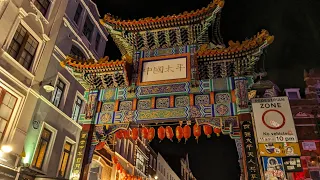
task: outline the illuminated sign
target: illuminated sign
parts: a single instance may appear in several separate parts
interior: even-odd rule
[[[299,148],[299,143],[269,143],[265,144],[259,144],[259,151],[261,156],[277,157],[296,156],[301,156],[300,147]]]
[[[75,160],[73,168],[72,173],[73,178],[77,177],[79,177],[81,171],[82,163],[84,155],[86,144],[86,143],[88,136],[88,132],[86,131],[81,131],[80,136],[78,148],[76,154]],[[77,179],[79,178],[75,178]]]

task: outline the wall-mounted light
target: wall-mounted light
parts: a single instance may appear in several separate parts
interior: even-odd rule
[[[4,145],[1,147],[1,151],[5,153],[10,153],[12,151],[12,147],[8,145]]]
[[[158,178],[157,174],[154,178],[155,179],[157,180]]]
[[[51,83],[50,81],[50,83],[43,86],[43,89],[48,93],[52,92],[52,90],[53,92],[55,88],[54,87]]]

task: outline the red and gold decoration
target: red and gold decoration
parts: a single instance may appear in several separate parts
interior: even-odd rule
[[[208,137],[206,138],[210,138],[213,131],[211,126],[209,125],[205,125],[203,126],[204,134]]]
[[[131,137],[135,142],[138,138],[139,134],[139,130],[137,128],[133,128],[131,132]]]
[[[123,130],[123,136],[125,139],[129,139],[130,137],[130,131],[128,130]]]
[[[105,144],[105,142],[103,141],[101,142],[100,142],[96,145],[95,150],[99,150],[103,149],[103,148]]]
[[[142,135],[143,138],[146,139],[148,138],[148,128],[144,127],[143,127],[141,131]]]
[[[116,138],[118,139],[122,139],[123,137],[123,135],[122,130],[118,130],[115,134]]]
[[[214,128],[214,132],[219,138],[221,131],[221,129],[216,127]]]
[[[201,135],[201,126],[200,126],[197,124],[196,123],[193,127],[193,135],[194,135],[197,142],[198,142],[198,140]]]
[[[185,144],[186,142],[191,136],[191,129],[189,125],[185,125],[183,129],[183,136],[185,140]]]
[[[157,132],[159,140],[160,138],[160,143],[165,137],[165,128],[162,126],[158,128],[158,132]]]
[[[174,135],[173,130],[170,126],[167,126],[165,130],[166,132],[166,136],[169,140],[174,141],[172,139]]]
[[[178,140],[179,143],[183,137],[183,128],[181,126],[177,126],[175,130],[176,136],[176,137]]]
[[[152,126],[150,129],[149,127],[148,133],[148,137],[147,137],[150,143],[154,138],[155,136],[155,130]]]

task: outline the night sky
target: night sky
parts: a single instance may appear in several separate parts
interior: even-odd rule
[[[318,12],[320,8],[320,0],[226,0],[224,8],[222,9],[221,32],[226,44],[230,40],[237,40],[241,41],[254,35],[262,29],[265,29],[275,36],[275,40],[268,49],[266,54],[263,58],[268,76],[267,78],[277,84],[281,89],[291,87],[295,87],[304,88],[303,75],[303,70],[320,66],[320,13]],[[198,145],[192,138],[186,145],[181,143],[165,141],[159,144],[155,140],[152,144],[153,147],[167,158],[170,164],[180,177],[180,170],[179,159],[187,153],[190,154],[191,167],[198,180],[233,180],[238,176],[237,157],[234,141],[227,137],[222,137],[208,140],[203,136]],[[152,17],[171,14],[177,14],[184,11],[194,10],[205,6],[212,0],[163,0],[159,1],[141,0],[96,0],[101,16],[108,13],[121,17],[123,19],[135,19],[152,16]],[[106,54],[113,59],[119,59],[121,55],[117,49],[110,36],[107,45]]]

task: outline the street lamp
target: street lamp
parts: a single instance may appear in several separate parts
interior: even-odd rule
[[[157,180],[158,178],[157,174],[154,178],[155,179]]]

